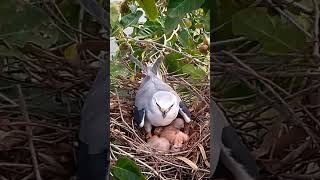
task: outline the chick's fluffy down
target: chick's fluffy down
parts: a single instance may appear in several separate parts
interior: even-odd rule
[[[160,137],[166,138],[172,145],[172,150],[175,151],[179,151],[181,147],[182,149],[183,144],[189,140],[189,136],[178,129],[172,125],[165,127],[161,133],[160,132]]]
[[[148,140],[147,144],[151,147],[160,151],[168,151],[170,148],[170,143],[167,139],[162,137],[157,137],[159,136],[155,135],[153,136],[149,139]]]

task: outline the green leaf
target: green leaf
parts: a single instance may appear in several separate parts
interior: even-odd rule
[[[177,29],[177,25],[180,23],[181,19],[182,18],[172,18],[168,16],[167,17],[164,24],[165,28],[165,32],[166,34],[170,34],[176,27]]]
[[[13,47],[14,48],[7,48],[6,46],[2,45],[0,45],[0,56],[14,57],[18,58],[22,58],[23,56],[23,54],[18,49]]]
[[[164,63],[166,67],[168,72],[171,73],[180,74],[182,73],[181,68],[184,64],[182,60],[182,59],[184,56],[178,53],[171,53],[165,56],[165,60]]]
[[[143,175],[139,166],[137,166],[135,162],[126,157],[123,157],[118,159],[115,165],[112,169],[113,176],[121,180],[145,180],[145,178]]]
[[[124,27],[122,28],[131,27],[137,25],[140,17],[143,15],[143,12],[139,10],[136,11],[136,12],[129,14],[123,17],[122,18],[120,22],[120,24]]]
[[[56,43],[58,39],[58,31],[54,28],[47,25],[41,25],[32,29],[24,29],[10,33],[4,34],[0,34],[0,39],[1,39],[5,40],[8,44],[15,45],[22,47],[28,42],[36,44],[44,48],[47,48]]]
[[[240,1],[236,0],[214,0],[216,1],[211,1],[214,11],[210,12],[213,13],[211,17],[213,22],[212,27],[215,28],[220,26],[221,29],[214,34],[215,40],[217,41],[234,38],[233,37],[231,20],[233,15],[240,11],[242,9],[247,8],[249,2],[253,0],[248,0],[245,2]]]
[[[305,43],[305,37],[304,33],[299,30],[296,26],[291,23],[289,23],[283,24],[279,18],[276,18],[275,21],[274,30],[275,30],[274,34],[274,38],[279,40],[277,41],[273,40],[273,38],[268,38],[263,40],[263,49],[260,51],[267,53],[284,53],[288,52],[297,51],[303,48]]]
[[[206,14],[207,14],[208,11],[210,11],[210,0],[204,0],[206,1],[202,4],[201,8],[203,9],[205,15]]]
[[[286,24],[283,24],[278,16],[271,17],[267,13],[265,8],[248,8],[241,11],[232,17],[233,33],[236,35],[245,35],[248,39],[260,42],[263,46],[261,51],[268,53],[285,53],[299,50],[301,48],[304,46],[305,37],[303,33],[290,23]]]
[[[148,37],[154,37],[152,36],[157,35],[159,38],[162,34],[163,35],[164,31],[163,33],[164,30],[161,24],[157,21],[146,21],[141,29],[139,29],[137,34],[139,37],[142,36],[145,38]]]
[[[206,12],[206,15],[202,18],[200,20],[204,25],[205,27],[204,28],[206,32],[210,32],[210,12],[211,14],[210,10],[207,14]]]
[[[168,15],[165,21],[165,30],[166,34],[170,34],[177,26],[180,22],[183,17],[188,13],[199,8],[204,4],[205,0],[169,0],[167,14]]]
[[[110,74],[111,76],[116,77],[120,76],[124,77],[129,75],[129,73],[125,66],[123,64],[113,61],[111,61],[110,66]]]
[[[139,5],[140,5],[145,12],[147,17],[151,20],[149,21],[155,21],[157,19],[158,15],[158,10],[156,6],[155,0],[138,0]]]
[[[62,1],[59,5],[59,7],[62,13],[70,25],[76,28],[78,28],[79,21],[79,17],[80,5],[75,3],[71,1]]]
[[[179,34],[178,38],[180,43],[186,48],[190,48],[194,47],[193,40],[193,39],[187,30],[188,29],[183,29]]]
[[[111,3],[110,6],[110,23],[112,28],[116,28],[114,27],[119,23],[118,20],[120,15],[119,8],[119,4],[117,3]]]
[[[168,16],[174,18],[181,18],[185,16],[188,13],[201,7],[205,0],[169,0],[168,7]]]
[[[198,80],[203,79],[206,75],[206,73],[200,68],[191,64],[187,64],[183,66],[182,69],[183,72],[189,75],[191,75],[192,78]]]
[[[126,169],[118,167],[114,167],[113,170],[112,170],[115,177],[120,180],[140,180],[143,178],[139,178],[139,176],[132,172]]]
[[[226,89],[223,90],[223,98],[230,98],[234,99],[233,103],[236,103],[244,105],[249,104],[250,104],[256,101],[256,99],[255,92],[249,88],[245,85],[240,83],[234,84],[230,83],[230,85],[228,85]],[[246,97],[247,98],[242,98],[242,97]]]
[[[49,16],[41,9],[37,7],[31,5],[27,3],[17,3],[14,1],[0,1],[0,39],[5,40],[8,44],[15,45],[22,47],[27,43],[30,42],[34,43],[44,48],[49,47],[57,41],[58,34],[55,28],[48,26],[50,25],[43,24],[49,20]]]
[[[0,3],[0,32],[1,34],[19,31],[19,30],[24,29],[30,29],[49,19],[48,15],[41,9],[35,6],[33,6],[27,3],[18,3],[14,0],[2,0]]]

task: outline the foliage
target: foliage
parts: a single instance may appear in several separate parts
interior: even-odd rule
[[[254,5],[255,1],[216,0],[214,4],[213,20],[215,28],[220,28],[214,34],[215,41],[217,42],[228,39],[234,39],[238,37],[243,37],[243,39],[240,38],[239,41],[247,40],[251,40],[251,43],[248,42],[244,48],[251,48],[257,42],[261,45],[258,51],[262,53],[274,54],[277,53],[287,53],[300,52],[305,45],[307,39],[310,38],[308,31],[310,31],[310,18],[306,18],[306,14],[300,12],[292,11],[293,12],[285,11],[285,13],[291,18],[289,19],[283,15],[282,10],[276,9],[276,10],[269,6],[263,7],[263,5]],[[241,42],[233,44],[225,44],[224,49],[231,49],[242,43]]]
[[[162,47],[158,46],[154,43],[158,43],[170,48],[176,49],[181,52],[171,52],[165,47],[165,59],[164,63],[167,68],[169,73],[178,74],[184,73],[192,79],[199,80],[205,79],[208,72],[209,55],[208,42],[209,31],[210,27],[209,23],[210,11],[207,11],[209,6],[208,1],[202,0],[192,1],[188,0],[168,1],[160,0],[156,1],[150,0],[141,0],[137,1],[124,1],[119,4],[115,3],[111,5],[111,12],[118,12],[118,14],[112,14],[111,16],[113,26],[112,32],[112,36],[116,37],[120,49],[114,57],[112,63],[117,67],[117,72],[119,72],[119,63],[125,56],[127,51],[122,51],[125,44],[132,47],[134,56],[141,60],[148,60],[150,56],[157,55]],[[188,54],[200,60],[196,62],[184,55]],[[133,38],[150,41],[151,43],[145,42],[137,43]],[[123,66],[123,72],[127,69]],[[128,73],[123,73],[125,77]]]
[[[260,42],[262,45],[261,52],[280,53],[293,52],[298,50],[303,47],[304,47],[305,39],[306,38],[303,32],[299,30],[296,26],[290,23],[283,23],[279,16],[270,16],[267,12],[267,8],[247,8],[242,10],[233,16],[232,19],[233,33],[236,35],[243,35],[250,40],[254,40]]]
[[[16,45],[20,47],[24,46],[26,42],[33,42],[41,46],[45,46],[52,41],[54,37],[49,37],[52,35],[51,33],[41,34],[42,30],[46,30],[46,27],[41,26],[41,24],[49,20],[48,15],[41,9],[31,5],[27,4],[19,4],[13,1],[1,1],[0,6],[0,20],[1,24],[0,33],[0,38],[6,41],[10,44]]]
[[[120,158],[119,158],[114,166],[113,166],[111,171],[113,175],[113,178],[121,180],[143,180],[145,179],[143,175],[142,174],[140,167],[135,164],[135,162],[130,159],[126,157],[122,157]]]

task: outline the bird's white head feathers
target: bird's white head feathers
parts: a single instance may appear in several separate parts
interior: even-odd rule
[[[170,111],[171,108],[174,108],[174,106],[177,102],[177,98],[176,95],[171,92],[165,91],[159,91],[154,94],[153,99],[156,104],[161,112],[166,112]]]

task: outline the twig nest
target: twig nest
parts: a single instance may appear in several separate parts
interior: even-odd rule
[[[147,144],[151,147],[160,151],[167,151],[169,150],[171,145],[169,141],[170,140],[166,140],[168,139],[161,137],[157,137],[159,136],[155,135],[148,139],[148,140]]]

